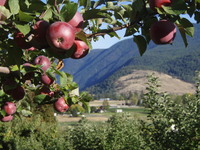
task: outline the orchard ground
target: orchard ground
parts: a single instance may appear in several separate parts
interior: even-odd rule
[[[93,113],[85,113],[77,117],[73,117],[68,114],[57,114],[56,118],[58,122],[59,122],[61,126],[68,125],[74,125],[77,123],[84,117],[88,120],[92,122],[104,122],[108,120],[111,116],[117,113],[129,113],[130,115],[131,116],[137,119],[139,119],[146,120],[146,116],[147,116],[146,112],[146,108],[139,106],[133,106],[135,105],[129,106],[125,105],[126,100],[108,100],[110,107],[107,111],[103,112]],[[90,101],[90,106],[94,106],[98,107],[102,106],[103,100],[95,100],[91,102]],[[122,112],[119,111],[123,110],[122,111]],[[119,112],[116,111],[118,110]]]

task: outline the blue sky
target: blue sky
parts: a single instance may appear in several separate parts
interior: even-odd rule
[[[123,30],[117,31],[118,35],[122,38],[120,39],[113,37],[115,38],[111,38],[107,35],[106,34],[105,38],[98,38],[100,39],[96,42],[92,42],[92,45],[93,49],[106,49],[110,47],[116,43],[120,41],[128,38],[132,38],[132,36],[124,37],[123,36],[125,33],[125,29]],[[184,17],[188,19],[193,23],[195,23],[195,20],[192,18],[191,18],[186,15],[181,15]]]
[[[95,42],[93,40],[92,45],[93,49],[105,49],[110,47],[116,43],[122,40],[133,37],[131,36],[127,37],[123,37],[125,33],[125,30],[119,30],[121,31],[117,31],[118,35],[122,38],[119,39],[115,37],[112,38],[108,35],[107,34],[104,38],[102,37],[101,36],[97,42]]]
[[[94,42],[93,40],[92,43],[91,42],[93,49],[106,49],[110,47],[116,43],[122,40],[133,37],[131,36],[127,37],[123,37],[125,33],[125,29],[123,30],[117,31],[118,35],[122,38],[119,39],[115,37],[111,38],[110,36],[106,35],[104,38],[100,37],[98,41]],[[191,22],[195,23],[194,19],[189,18],[188,16],[183,16],[185,17],[189,19],[190,19]],[[73,0],[72,1],[76,2],[79,0]],[[44,2],[47,0],[41,0]]]

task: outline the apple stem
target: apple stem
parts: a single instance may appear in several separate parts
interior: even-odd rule
[[[64,62],[61,60],[59,60],[56,67],[57,70],[61,70],[64,66]]]

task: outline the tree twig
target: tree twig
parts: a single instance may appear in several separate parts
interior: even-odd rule
[[[93,38],[91,37],[101,36],[105,35],[114,31],[122,30],[122,29],[131,27],[133,24],[125,24],[123,25],[118,27],[114,27],[109,29],[102,30],[99,32],[94,33],[90,34],[86,34],[87,38]]]

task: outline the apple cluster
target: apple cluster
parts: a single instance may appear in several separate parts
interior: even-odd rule
[[[3,106],[2,110],[3,109],[5,111],[6,115],[5,116],[0,118],[2,122],[7,122],[12,120],[13,119],[13,115],[16,111],[17,109],[15,103],[11,102],[6,102]]]
[[[54,107],[56,111],[60,112],[64,112],[68,110],[69,106],[67,103],[62,92],[58,94],[54,91],[51,90],[55,82],[55,78],[49,75],[47,70],[51,68],[54,58],[63,59],[67,58],[78,59],[85,57],[89,51],[89,47],[86,42],[78,38],[77,34],[81,32],[83,28],[83,24],[84,20],[80,12],[76,12],[72,19],[67,22],[61,21],[57,21],[53,23],[50,23],[44,20],[39,20],[34,23],[29,34],[25,35],[18,30],[13,34],[13,38],[15,43],[17,47],[21,49],[27,53],[40,54],[35,56],[33,60],[26,61],[22,66],[26,71],[19,76],[22,76],[18,78],[11,76],[11,78],[7,78],[2,84],[2,88],[5,94],[9,95],[13,99],[7,100],[5,100],[5,105],[3,105],[2,110],[5,110],[6,115],[0,117],[1,121],[5,122],[9,121],[13,119],[13,115],[16,111],[16,105],[13,103],[23,99],[26,95],[25,90],[23,84],[27,84],[27,81],[30,81],[29,86],[36,79],[38,84],[37,86],[39,90],[34,94],[39,95],[45,95],[49,97],[54,99]],[[5,5],[4,1],[0,1],[0,5]],[[12,100],[13,102],[9,102]]]
[[[160,19],[160,20],[152,24],[150,28],[150,36],[152,40],[155,44],[171,44],[173,41],[176,35],[176,27],[174,23],[167,19]],[[157,12],[156,8],[161,9],[162,9],[162,6],[169,6],[173,3],[172,2],[171,0],[149,0],[150,7],[153,11]]]
[[[89,48],[87,44],[83,41],[79,39],[77,39],[76,34],[80,32],[82,29],[84,20],[80,12],[76,12],[72,19],[71,20],[67,22],[61,21],[57,21],[51,24],[48,22],[44,20],[40,20],[38,21],[33,25],[31,33],[26,37],[19,31],[15,32],[14,36],[14,40],[16,44],[19,48],[24,49],[28,51],[33,51],[37,49],[47,49],[49,53],[50,53],[55,57],[62,58],[66,58],[70,57],[74,59],[79,59],[87,55]]]

